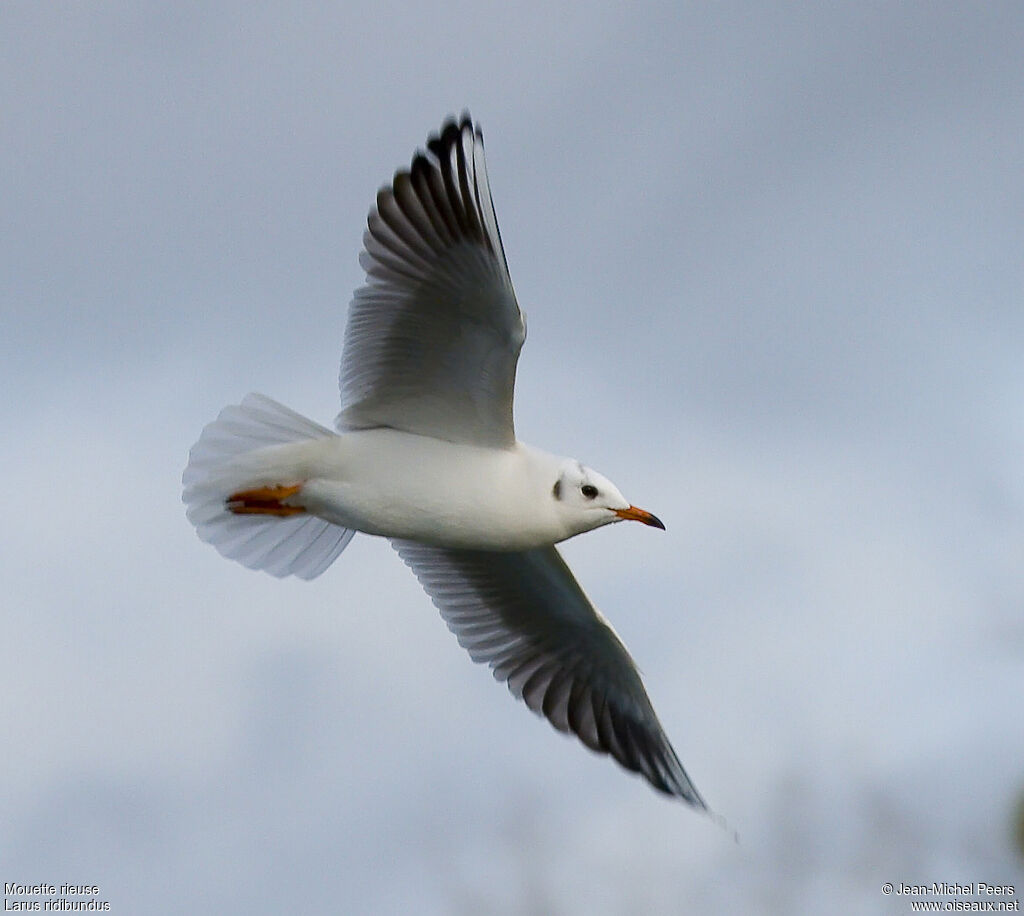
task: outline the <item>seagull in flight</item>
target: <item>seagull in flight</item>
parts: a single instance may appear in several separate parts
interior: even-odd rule
[[[708,812],[671,745],[653,709],[635,664],[619,637],[580,587],[555,545],[567,538],[626,519],[664,530],[658,517],[631,504],[610,480],[574,459],[557,456],[517,441],[513,423],[513,392],[517,361],[527,330],[511,282],[488,183],[482,133],[467,114],[447,122],[375,198],[359,260],[367,275],[350,304],[340,372],[341,411],[333,431],[258,393],[224,409],[193,445],[183,477],[183,502],[199,536],[228,558],[279,577],[315,578],[339,556],[357,531],[386,538],[413,572],[471,659],[489,665],[496,679],[555,727],[642,776],[656,789]]]

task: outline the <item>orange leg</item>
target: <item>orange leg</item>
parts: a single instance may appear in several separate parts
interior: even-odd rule
[[[285,505],[282,501],[298,493],[304,484],[289,486],[270,486],[237,492],[229,496],[226,501],[227,509],[236,514],[258,514],[285,517],[306,512],[305,507],[293,505]]]

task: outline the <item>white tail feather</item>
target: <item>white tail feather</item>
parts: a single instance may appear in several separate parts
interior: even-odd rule
[[[310,580],[324,571],[346,547],[355,532],[307,514],[279,517],[255,514],[237,515],[226,509],[226,497],[245,487],[291,482],[290,470],[295,464],[294,451],[280,446],[332,436],[333,432],[263,395],[249,394],[239,405],[226,407],[211,424],[207,425],[189,455],[189,462],[183,475],[183,502],[200,539],[213,545],[222,555],[253,569],[262,569],[277,577],[293,575]]]

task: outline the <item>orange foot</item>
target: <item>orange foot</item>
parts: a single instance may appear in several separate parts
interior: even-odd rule
[[[285,517],[306,512],[305,508],[301,506],[283,504],[283,500],[295,495],[301,490],[303,484],[288,486],[270,486],[237,492],[229,496],[226,501],[227,509],[236,514],[258,514]]]

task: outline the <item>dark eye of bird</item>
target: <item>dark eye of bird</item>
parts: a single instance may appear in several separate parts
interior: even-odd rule
[[[593,499],[598,495],[598,491],[596,487],[589,484],[584,484],[581,489],[582,494],[588,499]]]

